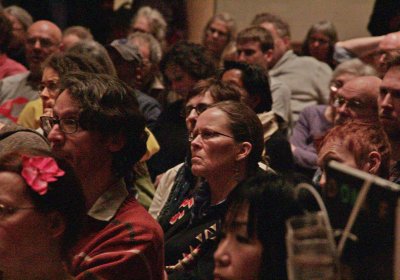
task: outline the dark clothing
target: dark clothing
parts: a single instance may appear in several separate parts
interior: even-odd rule
[[[156,154],[147,162],[150,174],[153,179],[158,175],[184,161],[188,146],[188,135],[184,117],[182,115],[183,106],[184,100],[178,100],[166,108],[161,114],[152,131],[160,146],[160,151]]]
[[[151,130],[155,127],[157,121],[162,111],[160,103],[155,99],[138,90],[135,90],[136,96],[139,104],[139,108],[140,110],[143,114],[145,118],[146,122],[146,126]]]

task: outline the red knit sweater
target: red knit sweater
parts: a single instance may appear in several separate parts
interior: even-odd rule
[[[131,279],[156,280],[163,279],[164,260],[163,235],[161,227],[131,195],[124,202],[113,219],[109,222],[103,222],[90,218],[87,228],[84,235],[72,251],[73,258],[72,263],[72,273],[78,280],[89,279],[111,279],[126,280]]]

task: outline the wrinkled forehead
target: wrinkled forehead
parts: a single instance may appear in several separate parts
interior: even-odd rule
[[[347,98],[352,98],[366,100],[375,100],[378,98],[380,87],[382,81],[378,78],[374,77],[368,78],[363,77],[361,78],[356,78],[349,81],[340,89],[338,93],[343,96]]]

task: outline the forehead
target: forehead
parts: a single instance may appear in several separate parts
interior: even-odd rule
[[[353,79],[345,84],[339,92],[339,95],[341,95],[347,98],[369,99],[373,99],[378,98],[379,87],[380,83],[376,83],[376,82],[365,79],[360,80],[360,79],[355,80]]]
[[[333,137],[329,139],[325,143],[321,148],[319,153],[318,154],[318,160],[320,165],[325,161],[329,159],[334,159],[342,161],[341,159],[348,157],[355,159],[355,156],[348,150],[346,141],[341,140],[343,139],[338,139],[337,137]]]
[[[27,199],[28,195],[25,191],[25,184],[21,176],[15,173],[2,171],[0,174],[0,202],[7,203],[13,203],[17,204],[22,202]]]
[[[195,96],[190,99],[187,103],[187,105],[196,105],[201,103],[206,104],[211,104],[215,103],[215,102],[209,91],[204,92],[206,93],[202,93]]]
[[[68,90],[64,90],[58,97],[55,102],[55,105],[53,109],[55,114],[56,114],[61,118],[72,117],[72,115],[77,115],[75,114],[79,113],[80,107],[79,103],[77,101],[73,100]]]
[[[210,27],[211,27],[219,31],[221,31],[225,33],[228,33],[228,28],[227,24],[223,21],[218,19],[215,19],[215,21],[214,19],[212,23],[211,21]]]
[[[400,90],[400,66],[394,66],[396,67],[391,67],[387,72],[384,77],[381,86],[382,87],[398,90]]]
[[[260,42],[254,41],[246,41],[248,42],[238,43],[237,44],[237,49],[240,50],[248,49],[257,50],[261,50],[261,46]]]
[[[274,24],[267,22],[263,22],[265,23],[260,24],[260,26],[269,31],[270,31],[271,34],[274,40],[274,41],[278,39],[280,39],[280,37],[278,33],[276,28],[275,28]]]
[[[324,34],[321,32],[318,31],[313,33],[309,36],[312,38],[315,38],[329,40],[329,37]]]
[[[241,87],[243,87],[242,78],[242,74],[241,70],[237,69],[232,69],[228,70],[223,74],[222,79],[224,81],[232,82]]]
[[[138,17],[133,25],[133,27],[144,32],[150,32],[150,24],[149,20],[145,17],[143,16],[139,16],[141,17]]]
[[[51,67],[45,67],[43,71],[43,75],[42,80],[52,80],[57,79],[57,80],[59,79],[59,75],[58,72],[57,72]]]
[[[38,23],[34,23],[28,30],[28,37],[36,37],[49,38],[53,40],[57,40],[61,39],[61,34],[58,34],[58,33],[54,26],[51,25],[45,22],[40,22]]]
[[[356,77],[357,77],[356,75],[349,73],[344,73],[339,75],[335,78],[334,79],[335,81],[339,81],[343,82],[343,84],[347,82]]]
[[[229,129],[229,121],[227,116],[224,112],[219,109],[215,108],[212,108],[205,111],[199,116],[196,124],[196,128],[198,129],[209,128],[207,127],[219,129],[217,128]]]

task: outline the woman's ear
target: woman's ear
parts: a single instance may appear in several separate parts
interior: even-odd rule
[[[47,225],[48,231],[53,238],[57,238],[61,237],[63,233],[64,233],[66,228],[65,221],[62,215],[58,212],[53,212],[49,214],[48,213],[48,218]]]
[[[364,170],[371,174],[376,175],[378,174],[381,163],[381,156],[379,152],[375,151],[371,152],[370,152],[368,156],[368,161],[365,165],[365,166]]]
[[[239,161],[245,159],[250,153],[252,149],[252,144],[249,142],[243,142],[239,144],[238,145],[238,149],[236,155],[236,160]]]

